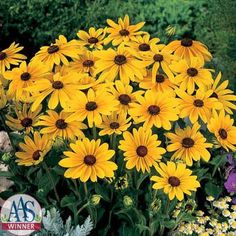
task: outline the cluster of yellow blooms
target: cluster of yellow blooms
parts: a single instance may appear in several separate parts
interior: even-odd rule
[[[53,141],[59,137],[70,142],[68,151],[64,151],[64,158],[59,162],[60,166],[67,168],[64,175],[66,178],[79,179],[83,182],[90,180],[94,182],[99,178],[114,178],[114,172],[118,167],[115,159],[117,148],[123,151],[126,168],[148,173],[153,166],[159,175],[151,177],[154,189],[163,189],[171,200],[176,197],[181,201],[185,193],[189,195],[200,186],[196,176],[191,175],[192,171],[186,167],[192,166],[194,161],[209,161],[211,155],[207,149],[214,145],[208,142],[200,131],[200,124],[207,124],[207,128],[215,137],[215,144],[229,150],[236,150],[236,129],[233,125],[233,120],[230,116],[235,108],[236,96],[227,88],[228,81],[220,82],[221,72],[217,75],[215,81],[212,74],[213,70],[204,67],[206,61],[210,61],[212,57],[206,46],[197,41],[186,38],[173,41],[166,45],[161,43],[159,38],[151,38],[148,33],[140,30],[143,26],[144,21],[132,26],[127,15],[123,19],[119,18],[118,23],[107,20],[108,27],[98,29],[90,28],[88,32],[81,30],[77,33],[78,39],[68,41],[62,34],[51,46],[43,46],[29,62],[25,61],[26,57],[18,52],[23,48],[14,43],[7,49],[0,51],[0,72],[1,76],[0,91],[0,108],[5,108],[7,101],[15,106],[14,115],[10,114],[6,115],[6,125],[13,130],[25,133],[24,143],[18,144],[22,150],[16,153],[18,164],[28,166],[40,164],[51,148]],[[157,134],[152,133],[160,128],[165,131],[166,140],[160,140]],[[102,136],[110,136],[113,141],[110,146],[102,140]],[[168,162],[163,161],[163,156],[167,151],[173,154]],[[179,118],[189,125],[185,128],[180,128],[178,123]],[[94,139],[89,139],[87,134],[92,131]],[[121,139],[117,147],[116,142],[117,135]],[[99,130],[99,139],[95,130]]]

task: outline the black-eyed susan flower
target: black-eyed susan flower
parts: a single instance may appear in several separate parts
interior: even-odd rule
[[[206,142],[206,138],[199,132],[200,125],[197,123],[195,123],[192,128],[189,126],[184,129],[177,128],[174,133],[167,133],[166,136],[170,139],[170,143],[167,147],[167,151],[172,152],[174,151],[174,154],[172,155],[172,159],[182,159],[188,166],[192,166],[194,159],[194,161],[198,161],[202,158],[204,161],[208,162],[210,158],[210,154],[207,149],[213,146],[212,144]]]
[[[18,65],[21,61],[26,59],[27,57],[22,54],[18,53],[24,48],[14,42],[9,46],[10,47],[1,51],[0,52],[0,74],[2,74],[5,72],[6,68],[9,69],[11,65]]]
[[[127,131],[123,133],[124,140],[120,141],[119,149],[123,151],[125,156],[124,160],[126,161],[126,168],[129,169],[136,168],[138,172],[140,170],[144,173],[145,171],[150,172],[150,167],[157,166],[157,162],[159,162],[162,156],[166,151],[164,148],[160,147],[161,141],[159,141],[157,135],[152,133],[151,129],[146,129],[141,126],[138,130],[134,128],[131,134]]]
[[[7,126],[11,128],[13,130],[21,131],[25,131],[27,133],[33,131],[35,125],[39,118],[39,115],[41,111],[42,107],[41,104],[33,113],[31,110],[29,105],[27,104],[23,104],[23,106],[15,104],[15,112],[17,117],[15,118],[9,115],[6,115],[6,122]]]
[[[198,180],[197,181],[197,176],[191,175],[192,171],[186,168],[186,165],[182,163],[167,162],[167,164],[160,162],[159,167],[155,167],[160,176],[153,176],[152,175],[151,180],[155,182],[153,185],[154,190],[155,189],[163,189],[164,193],[168,195],[170,200],[172,200],[176,197],[181,202],[184,198],[184,194],[191,195],[191,191],[196,191],[199,186],[200,188],[200,184]]]
[[[148,76],[145,76],[143,80],[139,83],[139,87],[147,90],[148,89],[152,90],[156,92],[168,92],[173,93],[174,96],[175,94],[173,89],[175,86],[169,79],[165,74],[160,74],[162,73],[156,74],[155,79],[155,81],[154,82],[152,78],[152,74],[151,70],[148,70],[147,75]]]
[[[117,110],[117,107],[119,103],[115,100],[114,96],[104,90],[94,91],[93,89],[89,89],[87,95],[85,95],[85,93],[79,91],[74,98],[74,99],[69,102],[67,108],[66,106],[65,111],[72,112],[74,112],[66,119],[66,123],[75,120],[82,121],[86,119],[87,117],[89,127],[93,127],[93,124],[98,125],[102,123],[102,116],[100,115],[108,115],[112,114],[112,112]]]
[[[125,15],[124,19],[120,18],[118,20],[118,24],[113,21],[110,19],[107,20],[107,23],[110,27],[107,28],[108,37],[104,40],[104,43],[107,44],[112,41],[112,44],[115,46],[120,44],[123,42],[129,42],[129,41],[134,39],[136,35],[147,34],[144,32],[139,30],[144,26],[145,22],[139,22],[138,24],[134,25],[130,25],[130,20],[128,15]]]
[[[227,113],[232,114],[233,114],[233,111],[231,111],[236,109],[236,105],[232,102],[235,102],[236,100],[236,95],[232,94],[235,93],[231,90],[227,88],[229,82],[230,81],[226,80],[220,84],[221,76],[221,71],[217,76],[213,84],[209,87],[213,92],[211,96],[211,97],[215,97],[223,106],[223,108]]]
[[[188,94],[192,94],[195,90],[196,84],[199,88],[203,89],[208,86],[212,84],[213,82],[212,76],[210,70],[208,69],[203,68],[205,62],[196,57],[192,57],[189,63],[185,60],[181,60],[178,62],[173,63],[170,67],[172,71],[178,73],[172,81],[174,84],[179,85],[181,90],[187,90]]]
[[[190,61],[193,57],[197,57],[199,58],[203,61],[210,61],[212,58],[212,56],[205,45],[198,41],[193,40],[189,38],[185,38],[181,40],[176,40],[171,42],[167,45],[167,49],[175,53],[173,54],[185,60]]]
[[[66,107],[68,102],[75,97],[76,94],[79,89],[77,81],[78,78],[79,80],[79,75],[75,73],[69,73],[64,76],[61,76],[59,72],[51,76],[47,79],[43,79],[39,81],[36,81],[33,85],[28,87],[26,91],[30,91],[32,94],[33,103],[31,108],[33,111],[37,109],[37,107],[43,102],[41,101],[45,100],[49,95],[48,106],[51,110],[55,108],[60,104],[62,108]]]
[[[63,167],[68,168],[63,175],[67,178],[77,179],[78,178],[83,182],[89,181],[89,179],[93,182],[97,182],[97,178],[114,177],[114,172],[117,168],[116,164],[110,160],[116,151],[108,149],[108,144],[106,143],[101,144],[101,139],[95,140],[90,140],[86,138],[85,139],[76,141],[76,143],[70,143],[70,147],[73,151],[64,151],[65,158],[60,161],[59,165]]]
[[[57,137],[61,137],[64,139],[70,139],[74,141],[75,137],[81,138],[85,137],[84,136],[82,129],[86,129],[88,127],[86,125],[79,121],[72,121],[68,122],[65,120],[69,117],[70,113],[66,113],[62,111],[58,113],[52,110],[48,110],[46,115],[42,115],[36,125],[38,126],[42,126],[42,128],[39,133],[45,134],[49,134],[52,138],[52,139],[56,139]]]
[[[19,143],[19,147],[23,150],[15,153],[17,154],[15,154],[17,158],[16,163],[17,161],[18,165],[22,165],[27,166],[36,165],[43,161],[43,160],[46,155],[50,150],[52,145],[52,141],[49,136],[45,135],[41,136],[39,132],[35,132],[32,139],[30,136],[25,136],[24,139],[24,143]]]
[[[30,95],[29,91],[27,91],[24,89],[34,84],[35,81],[39,81],[49,75],[49,70],[46,66],[39,62],[33,61],[32,61],[27,65],[25,61],[20,64],[19,68],[15,68],[10,71],[5,71],[4,76],[6,79],[11,81],[9,85],[8,94],[10,98],[15,98],[17,102],[18,101],[23,101],[27,102],[31,101]]]
[[[125,84],[129,84],[130,80],[133,81],[137,80],[142,80],[144,75],[146,74],[146,72],[144,68],[145,66],[140,60],[136,59],[124,45],[120,45],[116,50],[110,48],[107,50],[103,50],[94,52],[94,56],[98,57],[98,61],[96,63],[96,74],[102,72],[99,77],[101,80],[105,80],[112,81],[119,75],[120,80]]]
[[[150,90],[147,90],[144,96],[137,96],[137,103],[133,103],[130,105],[131,107],[128,112],[135,122],[140,123],[144,122],[144,128],[152,128],[152,126],[156,126],[158,128],[162,127],[167,130],[171,130],[171,121],[176,121],[178,118],[178,112],[177,106],[179,101],[169,93],[156,93]]]
[[[130,107],[130,104],[137,101],[137,96],[143,95],[144,91],[133,91],[133,87],[131,85],[125,84],[118,80],[116,80],[113,86],[110,86],[110,91],[119,102],[119,104],[117,112],[120,113],[127,113]]]
[[[224,110],[223,110],[218,114],[217,112],[213,112],[213,115],[210,120],[207,126],[208,130],[215,135],[217,142],[217,146],[221,146],[222,147],[228,151],[230,149],[234,151],[236,150],[236,128],[234,125],[233,127],[234,120],[230,118],[230,116],[225,114]]]
[[[51,69],[52,69],[54,65],[59,65],[62,61],[62,64],[69,65],[69,61],[68,61],[67,57],[72,58],[77,58],[80,51],[78,44],[75,40],[70,41],[68,42],[65,36],[61,35],[60,35],[58,39],[56,39],[55,43],[50,45],[51,46],[45,46],[41,47],[39,53],[38,51],[33,59],[38,61],[38,60],[43,62]]]
[[[180,111],[179,117],[182,118],[189,117],[190,121],[193,123],[197,122],[199,118],[200,117],[205,124],[210,119],[212,112],[213,108],[218,110],[222,109],[222,103],[218,102],[216,98],[210,96],[213,94],[212,90],[206,90],[208,91],[198,89],[195,95],[190,95],[185,92],[182,90],[176,90],[177,94],[180,98],[178,107]]]
[[[79,40],[78,41],[78,45],[85,46],[89,46],[89,48],[103,49],[103,42],[106,35],[106,27],[105,29],[101,28],[97,29],[97,31],[94,27],[90,27],[88,32],[81,30],[78,31],[77,36],[81,39]]]
[[[131,117],[127,118],[127,114],[123,113],[118,114],[115,112],[111,114],[113,115],[107,116],[102,115],[102,122],[99,126],[98,124],[98,128],[102,129],[99,133],[100,136],[107,135],[117,134],[118,135],[123,134],[121,133],[125,131],[130,127],[131,123],[132,122],[128,122],[131,120]]]

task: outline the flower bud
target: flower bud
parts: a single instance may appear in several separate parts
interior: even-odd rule
[[[133,199],[130,197],[126,195],[125,197],[124,195],[123,202],[124,206],[127,208],[131,207],[133,204]]]
[[[10,152],[7,152],[2,155],[2,160],[4,163],[8,163],[10,160],[12,156]]]
[[[155,199],[151,204],[151,210],[153,213],[154,214],[155,214],[160,210],[161,206],[161,200],[159,199]]]
[[[90,202],[93,206],[95,206],[99,204],[101,199],[101,195],[95,194],[93,195],[92,196]]]

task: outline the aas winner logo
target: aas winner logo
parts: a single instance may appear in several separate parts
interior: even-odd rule
[[[2,230],[5,230],[15,235],[28,235],[35,231],[41,230],[42,211],[40,206],[38,202],[32,197],[28,195],[24,194],[17,194],[7,199],[4,203],[1,210],[1,218]]]

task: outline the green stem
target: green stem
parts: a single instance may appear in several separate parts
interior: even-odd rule
[[[78,186],[76,179],[71,180],[73,181],[75,188],[76,194],[78,197],[80,202],[81,198],[79,191]]]
[[[95,123],[93,123],[92,132],[94,141],[95,140],[97,139],[97,133]]]
[[[170,203],[169,197],[167,195],[167,201],[165,210],[164,215],[167,216],[168,216],[168,214]],[[165,226],[161,225],[160,230],[160,236],[164,235]]]
[[[84,185],[84,190],[86,198],[88,199],[88,191],[86,183],[82,184]]]
[[[77,215],[84,209],[88,206],[89,206],[89,202],[88,202],[85,204],[77,211]]]
[[[52,184],[54,190],[55,196],[58,202],[60,202],[60,200],[59,196],[57,192],[55,183],[51,175],[48,167],[45,161],[44,160],[43,165],[46,170],[48,176]]]

